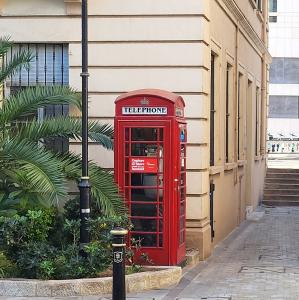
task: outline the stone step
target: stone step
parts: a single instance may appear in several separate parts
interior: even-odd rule
[[[264,189],[289,189],[298,190],[299,192],[299,182],[298,184],[294,183],[281,183],[265,182]]]
[[[299,179],[291,177],[292,178],[270,178],[266,177],[265,182],[266,183],[271,183],[288,184],[299,184]]]
[[[293,201],[297,202],[298,201],[299,203],[299,195],[295,194],[296,195],[291,195],[275,194],[264,194],[264,200],[272,200],[289,201]]]
[[[299,180],[299,173],[267,173],[266,176],[266,178],[286,178],[284,177],[293,178],[298,178]]]
[[[264,199],[262,202],[262,204],[269,206],[299,206],[299,201],[285,200],[270,200]]]
[[[299,169],[288,169],[272,168],[268,168],[267,170],[267,174],[270,173],[298,173],[299,175]]]
[[[295,189],[287,188],[281,189],[269,188],[265,188],[264,191],[264,195],[269,195],[267,194],[274,195],[278,195],[276,194],[283,195],[298,195],[299,198],[299,189]]]

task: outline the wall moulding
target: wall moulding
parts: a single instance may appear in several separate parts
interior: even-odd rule
[[[240,26],[246,33],[253,42],[257,47],[259,51],[267,56],[269,61],[271,61],[271,56],[265,44],[257,34],[252,27],[242,12],[237,5],[233,0],[217,0],[217,1],[220,5],[223,3],[231,13]]]
[[[66,14],[69,15],[80,15],[81,13],[81,0],[64,0],[66,7]],[[1,1],[3,0],[0,0]]]

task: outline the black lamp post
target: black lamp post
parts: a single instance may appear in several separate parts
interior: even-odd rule
[[[83,246],[89,243],[89,230],[87,220],[90,214],[90,187],[88,167],[88,79],[89,75],[88,70],[88,9],[87,0],[82,0],[82,66],[82,71],[81,75],[82,79],[82,176],[80,182],[78,186],[80,191],[80,221],[81,219],[80,228],[80,240],[81,254],[82,252],[84,255]]]

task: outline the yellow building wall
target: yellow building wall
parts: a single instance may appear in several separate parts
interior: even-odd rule
[[[235,2],[239,5],[235,7],[231,1],[210,1],[211,21],[211,40],[210,47],[216,58],[217,72],[215,79],[215,100],[216,104],[215,121],[215,166],[210,167],[210,181],[215,185],[214,200],[214,216],[213,223],[215,235],[212,246],[222,240],[237,226],[246,219],[246,212],[251,212],[261,201],[265,171],[265,154],[262,150],[262,144],[260,140],[265,139],[264,119],[259,115],[258,144],[258,155],[255,151],[256,87],[260,88],[260,100],[265,99],[257,104],[265,107],[266,92],[262,95],[262,87],[268,85],[263,74],[265,67],[269,62],[269,55],[266,49],[261,49],[256,40],[261,40],[262,44],[266,45],[266,36],[264,32],[266,24],[263,13],[259,12],[251,2],[242,0]],[[230,115],[234,117],[233,125],[230,125],[230,134],[236,138],[229,140],[230,148],[229,163],[225,163],[225,145],[226,83],[226,67],[229,62],[233,69],[233,92],[230,96],[230,100],[234,103]],[[238,109],[237,100],[240,96],[240,156],[238,160],[237,145],[237,114]],[[242,81],[238,92],[238,73],[242,73]],[[254,28],[255,32],[246,31],[246,23]],[[252,92],[248,93],[248,81],[252,82],[251,86]],[[259,114],[261,113],[262,107],[258,106]]]
[[[262,60],[267,51],[262,47],[263,25],[256,11],[247,0],[239,0],[237,10],[233,0],[167,0],[163,1],[149,0],[89,0],[89,11],[90,117],[103,122],[112,123],[114,115],[114,100],[120,94],[131,90],[143,88],[157,88],[164,89],[180,94],[186,102],[186,116],[188,124],[187,175],[187,246],[199,248],[202,259],[210,255],[212,243],[211,238],[209,193],[211,180],[216,184],[214,217],[215,235],[214,244],[226,237],[245,217],[245,207],[256,205],[263,181],[265,160],[263,156],[255,157],[248,152],[247,138],[245,129],[242,144],[248,155],[241,162],[237,162],[235,134],[230,139],[231,146],[230,163],[225,165],[224,145],[225,97],[225,68],[227,61],[232,65],[234,81],[240,65],[245,77],[250,76],[262,84]],[[1,32],[11,36],[12,40],[26,43],[43,42],[68,43],[70,63],[70,86],[81,90],[81,32],[80,1],[10,0],[0,7],[0,24]],[[218,56],[217,83],[217,103],[215,139],[216,143],[216,167],[210,168],[209,160],[210,68],[211,50],[216,51]],[[90,157],[105,168],[113,169],[113,153],[104,150],[94,144],[90,144]],[[232,92],[232,114],[236,117],[236,83]],[[80,144],[72,142],[72,150],[80,153]],[[230,124],[230,131],[235,132],[236,121]],[[253,28],[256,29],[255,38],[249,35]],[[251,24],[250,30],[245,24]],[[246,112],[244,103],[244,120]],[[247,168],[249,160],[251,168]]]

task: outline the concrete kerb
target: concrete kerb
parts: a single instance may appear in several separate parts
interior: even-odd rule
[[[23,297],[54,297],[77,296],[102,295],[111,294],[112,290],[112,277],[107,277],[105,278],[77,279],[73,280],[50,280],[46,281],[36,280],[18,279],[14,280],[10,279],[6,279],[0,280],[0,296]],[[170,287],[178,284],[182,276],[182,271],[181,267],[158,267],[146,267],[147,271],[133,274],[126,276],[126,284],[127,292],[136,292],[153,289],[158,289]]]

